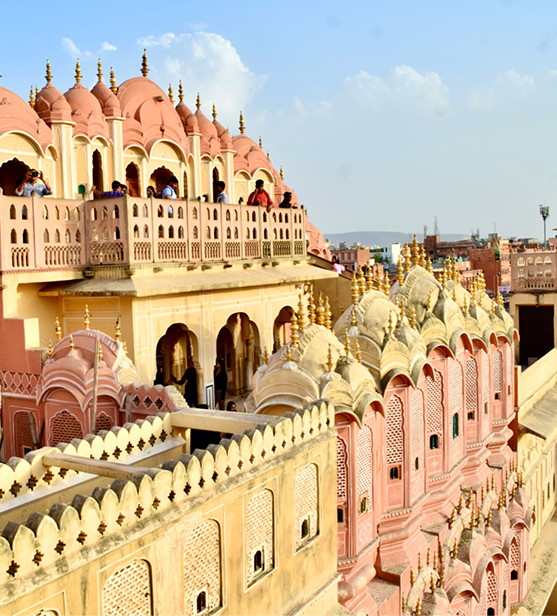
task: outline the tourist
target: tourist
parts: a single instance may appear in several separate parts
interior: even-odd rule
[[[283,195],[283,199],[279,206],[279,208],[290,208],[294,207],[292,203],[292,193],[287,191]]]
[[[340,274],[344,271],[345,271],[345,267],[339,261],[338,257],[335,255],[333,255],[332,260],[332,270]]]
[[[176,191],[178,188],[178,180],[175,176],[171,176],[161,194],[161,199],[170,199],[174,200],[178,199]]]
[[[118,180],[114,180],[111,185],[112,189],[111,191],[102,191],[98,190],[96,186],[92,185],[92,190],[94,198],[107,199],[116,198],[121,197],[125,195],[122,184]]]
[[[149,185],[146,190],[147,194],[147,198],[156,198],[156,193],[155,188],[150,185]]]
[[[171,379],[174,384],[184,385],[184,397],[188,405],[193,408],[197,407],[198,403],[197,372],[195,366],[191,362],[189,366],[185,371],[180,380],[178,380],[172,375]]]
[[[225,188],[226,186],[224,181],[217,181],[215,185],[216,201],[218,203],[229,204],[229,199],[225,192]]]
[[[249,195],[247,203],[249,205],[258,205],[266,208],[266,212],[270,212],[273,202],[270,196],[264,188],[264,181],[260,179],[256,181],[256,189]]]
[[[237,410],[236,403],[233,401],[229,401],[226,407],[226,411],[229,412],[237,412]]]
[[[44,174],[34,169],[30,169],[26,173],[25,177],[16,189],[16,196],[31,197],[33,192],[34,194],[39,197],[52,194],[52,190],[44,178]]]
[[[215,365],[214,372],[215,401],[218,409],[224,410],[225,406],[225,401],[227,390],[227,376],[224,361],[222,358],[217,358]]]

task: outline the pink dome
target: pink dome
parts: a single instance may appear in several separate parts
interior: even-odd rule
[[[40,119],[35,111],[22,99],[11,91],[0,86],[0,135],[12,132],[20,132],[28,135],[39,144],[43,152],[53,143],[52,134],[51,130],[44,121]]]
[[[252,174],[259,168],[267,169],[275,178],[278,175],[262,150],[253,140],[246,135],[243,134],[232,137],[232,148],[237,151],[234,160],[234,173],[244,170]]]
[[[215,119],[213,123],[214,127],[216,128],[217,134],[220,140],[221,148],[223,150],[228,150],[232,149],[232,139],[228,130],[221,124]]]
[[[35,105],[35,110],[41,119],[49,124],[53,122],[72,122],[72,110],[69,104],[61,93],[49,82],[48,82],[42,90],[38,94]]]
[[[181,119],[187,135],[198,134],[200,133],[199,125],[196,117],[188,107],[181,101],[176,107],[176,111]]]
[[[117,97],[102,81],[98,81],[96,85],[92,88],[91,93],[96,97],[100,104],[104,114],[107,117],[121,117],[122,114],[119,101]]]
[[[72,112],[72,118],[76,125],[73,131],[73,135],[84,135],[90,138],[100,135],[108,139],[108,136],[106,124],[100,103],[96,97],[84,87],[80,83],[76,83],[71,89],[66,92],[64,96],[70,105]]]
[[[213,156],[220,153],[221,149],[220,144],[220,140],[217,133],[217,130],[211,121],[198,109],[196,112],[195,116],[198,122],[201,137],[200,144],[201,154],[206,154]]]

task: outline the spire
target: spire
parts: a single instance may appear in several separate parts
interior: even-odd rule
[[[348,330],[348,328],[344,328],[344,345],[345,355],[348,357],[351,351],[350,346],[350,340]]]
[[[308,317],[310,325],[315,323],[316,316],[315,311],[316,307],[314,301],[313,290],[311,290],[309,294],[308,303]]]
[[[419,244],[418,244],[416,235],[414,234],[412,243],[411,252],[411,262],[413,266],[417,265],[419,261]]]
[[[143,76],[143,77],[147,77],[149,71],[148,66],[147,58],[146,49],[144,49],[144,53],[142,57],[142,65],[141,72]]]
[[[325,310],[321,291],[319,291],[316,310],[316,323],[319,325],[325,325],[325,315],[324,317]]]
[[[330,308],[329,300],[328,296],[325,296],[324,305],[325,328],[326,326],[331,332],[332,330],[332,314]]]
[[[355,356],[357,361],[361,364],[362,362],[361,352],[359,342],[357,338],[355,340]]]
[[[423,243],[420,247],[419,259],[418,264],[423,268],[425,268],[427,262],[424,248]]]
[[[120,323],[120,317],[118,317],[116,321],[115,332],[115,340],[118,344],[120,341],[121,336]]]
[[[268,363],[269,359],[268,350],[266,346],[264,348],[263,362],[266,366]]]
[[[29,105],[33,108],[35,107],[35,95],[33,86],[31,86],[30,93],[29,101]]]
[[[47,60],[46,65],[46,74],[45,79],[46,77],[47,84],[50,84],[52,80],[51,67],[49,60]]]
[[[390,282],[388,272],[389,271],[385,270],[384,275],[383,287],[383,291],[388,298],[390,295]]]
[[[196,103],[196,107],[197,111],[199,111],[201,107],[201,104],[200,95],[201,94],[197,93]]]
[[[397,275],[396,277],[398,281],[400,286],[402,286],[404,278],[404,271],[402,259],[399,259],[397,267]]]
[[[179,102],[182,103],[183,101],[184,96],[183,92],[183,88],[181,80],[179,82],[179,90],[178,88],[179,96]]]
[[[86,305],[85,308],[84,321],[85,329],[88,330],[90,329],[90,315],[88,307],[88,305]]]
[[[69,339],[69,345],[71,350],[75,349],[74,348],[74,345],[73,336],[74,335],[70,334]]]
[[[294,310],[291,319],[291,343],[292,347],[297,348],[298,346],[299,335],[298,331],[299,331],[298,319],[295,311]]]
[[[239,125],[239,129],[241,134],[244,134],[245,130],[245,127],[243,115],[242,110],[240,113]]]
[[[58,317],[56,317],[55,324],[55,329],[57,340],[60,340],[62,337],[62,331]]]
[[[358,300],[360,294],[359,289],[358,280],[357,282],[356,272],[353,272],[352,278],[351,289],[351,295],[353,303],[355,304]]]
[[[173,85],[169,84],[168,91],[168,97],[172,105],[174,105],[174,98],[172,86]]]
[[[213,122],[215,122],[217,118],[217,113],[215,104],[213,102],[212,111]]]
[[[431,274],[433,274],[433,271],[432,262],[430,258],[431,257],[427,257],[427,271]]]
[[[114,71],[112,67],[111,66],[110,73],[110,82],[111,86],[110,88],[113,93],[116,94],[118,93],[118,89],[116,85],[116,81]]]
[[[76,84],[79,84],[80,83],[82,78],[81,76],[81,72],[80,61],[78,57],[76,64],[75,74],[75,78]]]
[[[307,324],[304,304],[302,299],[302,295],[300,293],[299,297],[298,308],[298,321],[300,329],[301,331],[305,328]]]
[[[48,351],[48,357],[50,358],[52,357],[53,349],[52,345],[52,341],[50,338],[49,342]]]
[[[102,70],[102,65],[101,60],[99,57],[98,64],[97,75],[99,83],[100,82],[102,82],[103,75]]]
[[[259,140],[258,144],[260,148],[261,150],[262,148],[262,140],[261,136],[259,136]]]
[[[410,269],[411,265],[410,256],[410,249],[407,243],[404,245],[403,256],[404,254],[404,259],[403,263],[404,267],[404,271],[406,272]]]
[[[284,179],[284,173],[282,165],[281,165],[279,174],[280,174],[281,179]]]
[[[330,343],[328,346],[327,365],[327,370],[330,374],[331,373],[333,369],[332,352],[332,348]]]
[[[269,161],[270,159],[270,154],[268,150],[267,149],[267,153],[266,156]]]
[[[358,278],[359,294],[361,295],[365,294],[366,290],[366,284],[364,276],[362,267],[360,265],[358,268]]]
[[[35,100],[37,100],[39,94],[39,90],[37,85],[35,85]]]

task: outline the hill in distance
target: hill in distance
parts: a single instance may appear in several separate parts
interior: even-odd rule
[[[399,232],[377,231],[354,231],[356,232],[336,233],[323,233],[324,238],[337,247],[343,241],[349,246],[357,242],[364,246],[375,247],[386,247],[393,243],[410,243],[413,238],[413,234]],[[458,234],[441,234],[441,241],[456,241],[468,238],[470,235]],[[423,241],[423,233],[416,236],[419,242]]]

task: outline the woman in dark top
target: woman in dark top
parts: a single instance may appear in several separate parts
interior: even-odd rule
[[[223,410],[225,409],[225,401],[227,390],[227,376],[224,361],[222,358],[217,358],[214,370],[215,401],[218,409]]]

